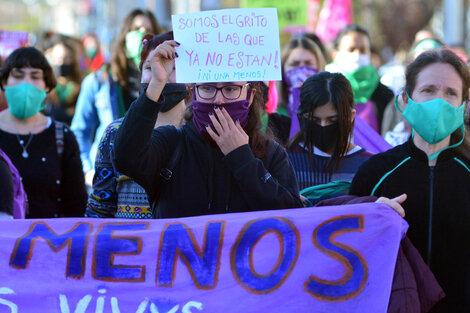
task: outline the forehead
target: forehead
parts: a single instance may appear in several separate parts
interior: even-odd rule
[[[322,118],[334,116],[338,114],[338,113],[334,105],[330,102],[329,102],[326,104],[315,108],[313,112],[313,116],[320,118]]]
[[[297,47],[293,49],[289,55],[287,61],[302,60],[312,59],[316,59],[315,55],[310,51],[301,47]]]
[[[352,31],[350,31],[345,34],[341,39],[339,43],[339,49],[353,47],[365,46],[369,46],[370,45],[368,37],[364,34],[358,32]]]
[[[458,73],[454,68],[454,67],[446,63],[435,63],[427,66],[422,69],[417,76],[416,83],[416,87],[431,85],[439,87],[452,88],[458,90],[462,90],[463,83],[461,78]]]
[[[138,15],[133,19],[131,27],[133,29],[137,29],[141,27],[143,27],[148,30],[151,31],[152,29],[151,21],[150,20],[147,16],[143,15]]]

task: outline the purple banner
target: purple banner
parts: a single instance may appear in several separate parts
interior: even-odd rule
[[[57,219],[0,221],[0,312],[122,313],[135,313],[245,312],[386,312],[399,243],[407,228],[406,222],[388,206],[381,204],[365,204],[219,215],[147,221],[134,221],[115,219]]]

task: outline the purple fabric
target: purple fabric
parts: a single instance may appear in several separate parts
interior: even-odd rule
[[[1,269],[0,308],[16,307],[18,312],[204,312],[361,312],[366,313],[387,312],[395,264],[400,242],[408,228],[406,222],[389,207],[383,204],[366,203],[341,206],[268,211],[145,221],[131,221],[120,219],[70,218],[34,220],[0,220],[0,263]]]
[[[201,102],[195,100],[193,95],[193,122],[199,133],[204,136],[208,136],[206,128],[207,125],[210,125],[214,131],[216,131],[211,120],[209,116],[210,113],[215,114],[214,107],[224,107],[232,119],[235,123],[239,119],[240,125],[244,128],[248,121],[248,116],[250,104],[249,100],[243,100],[221,104],[209,103]],[[251,88],[247,95],[247,99],[250,99],[251,95]],[[194,90],[193,93],[194,96]]]
[[[27,200],[27,196],[24,190],[23,184],[22,184],[20,175],[17,169],[13,164],[9,157],[0,149],[0,154],[5,160],[9,166],[12,176],[14,191],[13,214],[14,219],[25,219],[25,213]]]
[[[304,81],[309,77],[317,73],[318,71],[317,69],[309,66],[299,66],[284,73],[284,81],[288,87],[289,93],[288,98],[287,111],[291,119],[291,126],[290,131],[289,138],[292,138],[300,129],[300,125],[297,116],[297,110],[300,105],[300,99],[301,87]]]
[[[377,132],[379,132],[379,126],[378,119],[375,112],[375,107],[372,101],[371,102],[370,100],[365,103],[357,104],[355,106],[356,112],[356,116],[359,116],[366,122]]]
[[[359,116],[356,113],[353,132],[353,136],[354,144],[358,145],[361,147],[374,154],[386,151],[392,147],[389,143],[385,141],[383,137],[378,133],[368,124]]]

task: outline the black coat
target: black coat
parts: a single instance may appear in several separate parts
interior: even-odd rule
[[[373,156],[360,167],[352,183],[350,193],[357,196],[371,195],[372,190],[377,187],[373,195],[393,198],[405,192],[408,196],[403,205],[409,225],[408,235],[435,275],[447,296],[435,312],[470,312],[470,162],[451,149],[443,151],[439,156],[436,165],[431,168],[428,164],[428,159],[425,153],[416,147],[411,140],[406,143],[383,153]]]
[[[158,216],[166,218],[192,216],[198,215],[273,209],[281,209],[302,207],[295,175],[285,150],[273,141],[269,142],[267,156],[264,160],[256,159],[248,145],[241,146],[225,156],[216,145],[212,144],[198,133],[193,123],[189,122],[182,126],[180,133],[174,126],[164,126],[153,130],[161,103],[152,102],[144,93],[132,105],[118,131],[115,142],[114,163],[117,170],[129,176],[146,189],[151,203],[158,201]],[[160,173],[161,169],[167,166],[180,140],[183,140],[181,156],[174,170],[171,180],[161,184]],[[155,199],[158,188],[162,188],[159,199]]]

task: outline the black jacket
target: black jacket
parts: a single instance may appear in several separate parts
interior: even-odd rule
[[[453,149],[445,150],[439,156],[435,167],[430,167],[425,153],[414,145],[412,140],[383,153],[373,156],[360,167],[352,183],[350,193],[359,196],[370,195],[375,187],[374,195],[392,198],[404,193],[409,196],[403,205],[409,225],[408,235],[435,275],[447,296],[434,312],[470,312],[470,162],[459,155]]]
[[[114,163],[116,169],[132,178],[147,191],[150,203],[158,202],[159,217],[169,218],[222,213],[274,209],[281,209],[302,207],[295,175],[285,150],[273,141],[269,143],[267,157],[262,161],[256,158],[248,145],[241,146],[224,157],[218,147],[212,144],[198,133],[193,123],[189,122],[182,126],[180,134],[174,126],[159,127],[154,131],[154,126],[161,103],[152,102],[144,93],[132,105],[118,131],[115,142]],[[167,166],[174,152],[179,140],[183,140],[181,156],[174,170],[172,178],[167,182],[161,184],[160,173],[161,169]],[[159,199],[155,199],[158,188],[162,188]]]

